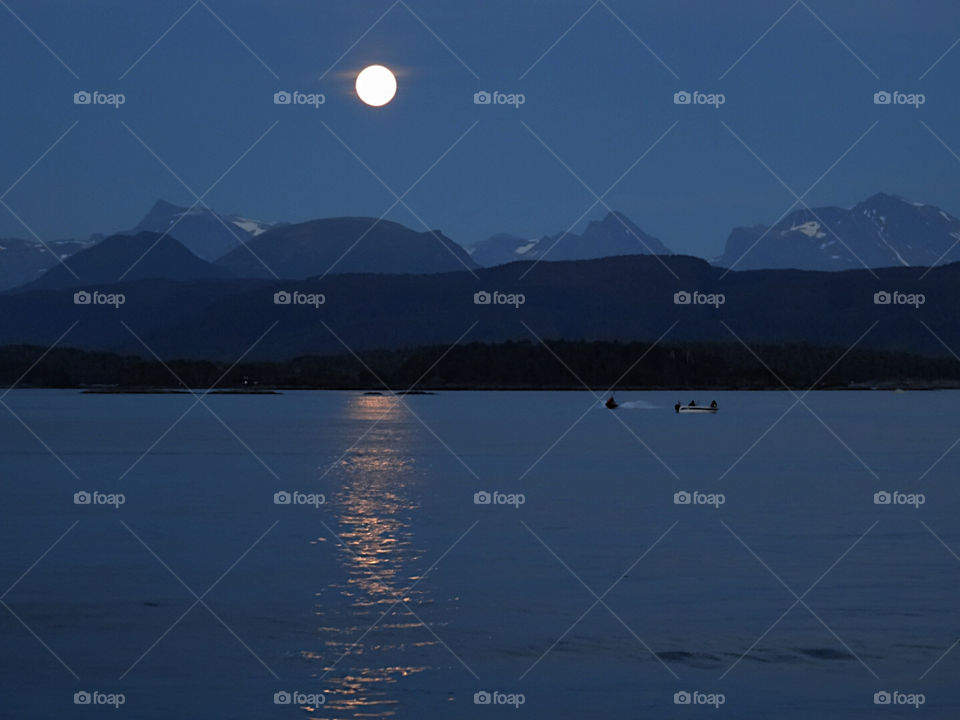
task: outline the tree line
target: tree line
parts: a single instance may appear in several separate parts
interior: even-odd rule
[[[585,384],[594,389],[782,389],[784,383],[791,388],[960,387],[960,363],[951,357],[931,357],[866,349],[809,346],[801,344],[761,345],[748,349],[737,343],[669,343],[568,341],[518,342],[472,343],[454,347],[435,346],[323,356],[305,356],[284,361],[231,363],[218,361],[180,359],[162,363],[151,358],[59,348],[50,351],[36,346],[0,346],[0,385],[24,387],[112,387],[120,389],[174,389],[184,387],[237,389],[250,388],[403,390],[486,389],[582,389]]]

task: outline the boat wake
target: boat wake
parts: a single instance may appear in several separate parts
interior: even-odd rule
[[[634,401],[620,402],[617,409],[658,409],[661,407],[642,400],[636,400]]]

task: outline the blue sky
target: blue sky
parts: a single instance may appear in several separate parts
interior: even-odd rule
[[[150,2],[6,0],[12,13],[0,8],[2,193],[64,134],[60,142],[6,194],[0,207],[0,236],[29,237],[24,224],[45,240],[132,227],[158,197],[189,206],[201,194],[212,208],[269,220],[297,221],[335,215],[382,215],[418,178],[422,178],[387,217],[417,229],[436,228],[465,245],[502,231],[533,237],[601,217],[607,210],[594,198],[623,176],[604,201],[678,252],[716,256],[732,226],[773,222],[815,182],[804,203],[848,206],[881,190],[960,212],[960,162],[941,142],[960,155],[960,45],[947,52],[960,37],[960,4],[944,0],[751,1],[499,0],[327,2],[191,0]],[[367,108],[352,93],[355,74],[373,62],[393,67],[400,81],[396,100],[382,109]],[[323,93],[327,101],[318,108],[274,105],[273,94],[280,89]],[[74,105],[73,94],[80,90],[125,94],[123,107]],[[922,107],[875,105],[872,96],[880,90],[925,94]],[[722,107],[676,105],[673,93],[682,90],[724,94]],[[473,104],[479,90],[525,94],[520,108]]]

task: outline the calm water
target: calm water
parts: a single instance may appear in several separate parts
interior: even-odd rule
[[[448,393],[397,399],[344,392],[298,392],[275,396],[208,396],[207,409],[189,396],[96,396],[67,391],[14,391],[3,399],[25,424],[0,406],[0,591],[7,608],[0,606],[0,716],[22,718],[99,718],[115,711],[74,705],[75,692],[123,693],[125,704],[111,717],[332,718],[538,717],[913,717],[914,707],[877,707],[875,692],[923,693],[919,717],[960,716],[960,648],[946,653],[959,638],[960,538],[960,446],[928,470],[960,437],[957,393],[812,393],[785,415],[795,398],[787,393],[695,393],[698,403],[719,400],[718,416],[676,416],[674,393],[623,393],[616,413],[599,408],[588,393]],[[123,493],[123,506],[74,505],[74,492]],[[475,692],[522,693],[521,707],[474,705]],[[721,707],[675,705],[675,692],[723,693]],[[874,504],[874,492],[924,493],[922,506]],[[323,695],[315,709],[273,703],[280,691]],[[674,504],[675,492],[722,493],[723,505]],[[324,495],[322,506],[274,504],[279,491]],[[523,505],[474,503],[481,491],[523,495]]]

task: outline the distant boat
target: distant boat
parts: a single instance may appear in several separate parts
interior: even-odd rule
[[[619,406],[612,394],[609,399],[606,401],[605,406],[609,409],[615,409]]]
[[[692,401],[686,405],[682,405],[678,402],[674,407],[677,413],[717,413],[719,408],[716,401],[712,401],[710,406],[698,406]]]

